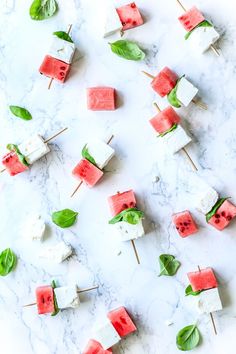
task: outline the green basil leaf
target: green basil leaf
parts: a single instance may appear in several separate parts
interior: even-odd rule
[[[17,258],[13,251],[9,248],[5,250],[0,254],[0,276],[5,276],[9,274],[14,268],[16,264],[17,260]]]
[[[176,85],[167,96],[167,98],[170,104],[175,107],[178,108],[180,108],[182,104],[181,103],[178,99],[177,96],[177,91],[178,83],[179,79],[176,84]]]
[[[136,208],[130,208],[123,210],[123,211],[114,217],[109,221],[109,224],[115,224],[115,223],[123,221],[134,225],[138,224],[143,217],[144,217],[144,213]]]
[[[54,0],[34,0],[32,4],[31,3],[30,11],[29,11],[31,19],[36,20],[43,20],[47,19],[51,17],[57,12],[58,8],[57,2]]]
[[[213,207],[211,211],[206,214],[206,219],[207,223],[209,221],[211,217],[215,215],[217,211],[224,202],[226,200],[230,198],[228,197],[226,198],[220,198],[217,202]]]
[[[181,264],[179,261],[177,261],[173,255],[165,254],[163,254],[159,256],[160,273],[159,276],[165,275],[166,276],[172,276],[176,274]]]
[[[185,290],[185,296],[190,296],[188,295],[196,296],[200,294],[203,290],[197,291],[193,291],[191,284],[187,286]]]
[[[184,351],[189,351],[193,349],[198,346],[200,339],[200,333],[196,325],[189,325],[180,330],[177,335],[176,340],[176,344],[178,349]]]
[[[56,316],[60,311],[60,309],[59,309],[55,293],[54,291],[54,312],[50,315],[52,316]],[[55,280],[53,280],[51,284],[51,285],[53,289],[57,288],[57,286]]]
[[[211,23],[205,20],[202,22],[191,30],[192,31],[187,32],[185,36],[185,40],[187,40],[195,29],[199,27],[213,27]]]
[[[15,151],[16,155],[17,154],[19,161],[23,164],[27,166],[29,166],[28,162],[27,162],[25,157],[20,151],[17,145],[13,144],[8,144],[7,147],[8,150],[11,151]]]
[[[111,47],[112,52],[125,59],[130,60],[137,61],[142,60],[145,58],[145,54],[139,47],[136,43],[128,40],[118,40],[118,41],[111,43],[109,43]]]
[[[67,228],[73,225],[76,221],[78,213],[72,210],[68,209],[63,209],[65,210],[58,211],[53,213],[52,216],[52,221],[58,226],[62,228]]]
[[[175,123],[172,127],[163,133],[159,134],[158,137],[162,137],[176,129],[176,128],[179,126]]]
[[[28,110],[24,108],[18,106],[14,106],[13,105],[9,106],[9,107],[12,113],[13,114],[18,117],[24,120],[31,120],[32,118],[32,116]]]
[[[59,38],[69,42],[73,43],[73,41],[71,37],[70,38],[69,34],[63,31],[59,31],[52,33]]]
[[[97,166],[96,163],[95,159],[89,154],[88,150],[87,145],[85,145],[82,150],[82,157],[83,157],[89,161],[94,165]]]

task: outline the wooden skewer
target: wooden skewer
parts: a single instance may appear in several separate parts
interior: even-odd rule
[[[80,182],[77,186],[73,192],[70,197],[72,198],[76,193],[82,185],[83,183],[83,181],[80,181]],[[108,146],[114,137],[114,135],[112,135],[107,142],[107,144]]]
[[[54,80],[54,78],[51,78],[49,82],[48,89],[49,91]],[[67,34],[69,35],[70,32],[72,28],[72,24],[70,24],[68,29]]]
[[[140,264],[140,260],[137,250],[135,243],[135,241],[133,240],[131,240],[131,243],[136,257],[137,263]]]
[[[6,168],[5,168],[1,170],[0,169],[0,173],[2,173],[6,171]]]

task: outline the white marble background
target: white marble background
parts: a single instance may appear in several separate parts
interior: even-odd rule
[[[231,0],[196,0],[195,4],[213,21],[222,35],[220,59],[210,52],[202,56],[190,52],[183,39],[183,31],[176,18],[181,12],[175,1],[137,0],[146,21],[145,25],[126,33],[126,38],[138,41],[147,52],[146,60],[140,63],[125,61],[110,52],[107,42],[99,34],[99,0],[58,0],[60,11],[52,19],[41,22],[32,21],[27,14],[31,1],[2,0],[0,6],[0,152],[2,157],[7,143],[20,142],[32,133],[38,132],[47,137],[66,125],[70,129],[53,143],[51,153],[33,166],[30,171],[13,178],[3,173],[0,178],[0,250],[11,247],[19,257],[18,266],[8,277],[0,279],[0,329],[1,351],[5,354],[70,354],[81,353],[91,334],[91,324],[106,314],[109,309],[122,303],[131,311],[139,331],[126,339],[114,350],[114,354],[178,354],[175,344],[175,336],[179,329],[198,320],[203,342],[194,353],[235,354],[236,306],[235,256],[236,252],[236,222],[221,234],[205,224],[204,218],[194,209],[194,199],[202,179],[214,186],[223,195],[230,196],[236,204],[235,176],[236,162],[235,112],[236,70],[236,43],[235,1]],[[167,104],[166,100],[158,98],[140,71],[146,70],[154,74],[166,64],[180,74],[185,74],[199,87],[201,97],[209,106],[208,112],[192,106],[179,110],[195,141],[188,149],[200,169],[197,176],[181,154],[174,157],[164,156],[157,144],[154,132],[147,121],[155,112],[152,103],[156,100],[163,109]],[[137,267],[130,244],[120,244],[107,223],[110,217],[107,202],[107,196],[132,187],[137,194],[139,205],[146,213],[148,235],[136,242],[142,263]],[[92,190],[84,188],[71,200],[69,196],[76,183],[70,172],[80,158],[81,148],[90,136],[106,137],[111,133],[115,134],[113,144],[117,154],[107,168],[107,174],[100,184]],[[97,283],[101,289],[83,297],[81,309],[61,312],[57,317],[38,316],[35,308],[22,309],[22,305],[34,300],[35,286],[49,283],[53,279],[57,279],[62,285],[76,280],[82,288]],[[219,334],[215,337],[208,317],[198,317],[191,300],[185,298],[184,291],[187,281],[186,273],[198,266],[212,266],[217,273],[224,310],[215,316]],[[38,74],[38,68],[49,47],[52,31],[65,29],[73,22],[72,36],[79,50],[69,79],[64,86],[54,82],[51,91],[47,90],[48,80]],[[97,85],[110,85],[118,90],[121,105],[116,111],[95,113],[87,110],[85,88]],[[48,224],[48,236],[43,244],[31,243],[23,238],[20,231],[23,222],[28,214],[33,211],[42,213]],[[39,250],[61,239],[70,242],[75,250],[75,256],[56,267],[38,258]],[[172,212],[190,209],[200,226],[200,232],[194,236],[181,240],[171,225]],[[70,207],[80,212],[77,225],[63,231],[51,223],[50,216],[52,211]],[[158,277],[158,256],[162,253],[172,253],[183,263],[178,274],[173,278]],[[34,119],[28,123],[11,115],[8,108],[9,104],[25,106],[32,112]],[[170,318],[174,323],[169,328],[164,324]],[[184,6],[189,7],[194,3],[186,0]],[[156,176],[160,178],[159,182],[152,183]],[[116,1],[121,5],[127,1]]]

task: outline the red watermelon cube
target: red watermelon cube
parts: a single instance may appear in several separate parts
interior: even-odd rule
[[[151,85],[154,91],[155,91],[162,97],[163,97],[169,94],[171,90],[175,87],[178,79],[178,76],[171,70],[167,67],[165,67],[165,68],[161,70],[157,76],[155,77],[151,83]]]
[[[87,89],[87,106],[89,110],[97,111],[106,110],[115,110],[116,106],[115,101],[115,89],[110,87],[92,87]]]
[[[182,212],[181,212],[174,214],[173,213],[172,220],[175,225],[176,229],[178,232],[180,236],[184,238],[197,232],[198,232],[198,228],[193,219],[191,213],[187,210]]]
[[[40,73],[50,78],[52,78],[60,82],[64,83],[68,74],[70,70],[70,65],[64,62],[52,57],[48,55],[46,55],[39,69]]]
[[[117,194],[109,197],[108,200],[112,216],[114,216],[118,214],[124,210],[130,208],[134,208],[136,205],[136,201],[135,196],[133,190],[131,190],[121,193],[118,192]]]
[[[8,173],[12,176],[14,176],[18,174],[27,170],[28,170],[28,167],[20,161],[15,151],[10,151],[9,153],[5,155],[2,159],[2,163],[5,167]]]
[[[189,272],[187,275],[193,290],[194,291],[198,291],[205,290],[218,287],[218,283],[213,271],[212,268],[208,267],[208,268],[203,269],[200,271],[193,272]]]
[[[183,15],[178,18],[181,24],[182,24],[186,31],[188,31],[188,32],[192,30],[202,22],[206,19],[204,17],[202,14],[196,7],[192,7],[190,10],[186,11]]]
[[[112,350],[110,349],[106,349],[108,350],[103,349],[103,348],[100,343],[92,339],[90,339],[85,349],[82,354],[112,354]]]
[[[123,337],[128,335],[131,333],[136,331],[137,329],[135,325],[124,307],[120,307],[116,309],[109,312],[107,316],[118,333],[120,337]]]
[[[181,120],[179,116],[174,109],[170,106],[166,108],[161,112],[159,113],[150,120],[150,123],[155,130],[160,134],[165,132],[171,128],[174,124],[176,124],[180,123],[180,119]]]
[[[94,165],[89,161],[85,159],[82,159],[76,166],[73,170],[72,173],[75,177],[79,179],[85,183],[90,187],[93,187],[100,179],[103,175],[103,171],[102,171]]]
[[[124,31],[138,26],[142,25],[144,21],[136,4],[133,1],[133,3],[123,6],[120,7],[116,9],[123,27],[123,29]]]
[[[54,291],[52,287],[50,286],[41,286],[36,289],[36,299],[38,311],[38,314],[42,314],[53,313],[55,309],[54,304]]]
[[[224,201],[224,202],[219,208],[216,212],[210,219],[208,222],[210,224],[220,231],[226,228],[236,215],[236,206],[231,203],[227,200]]]

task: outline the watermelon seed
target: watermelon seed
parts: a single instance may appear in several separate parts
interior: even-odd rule
[[[232,216],[228,215],[226,219],[229,221],[232,219]]]
[[[225,216],[225,212],[224,210],[221,214],[224,218]]]
[[[219,214],[215,214],[215,218],[220,218],[220,215]]]
[[[219,218],[218,220],[217,218],[214,222],[217,224],[220,222]]]
[[[136,8],[136,4],[135,3],[131,3],[130,7],[131,5],[131,8]]]

